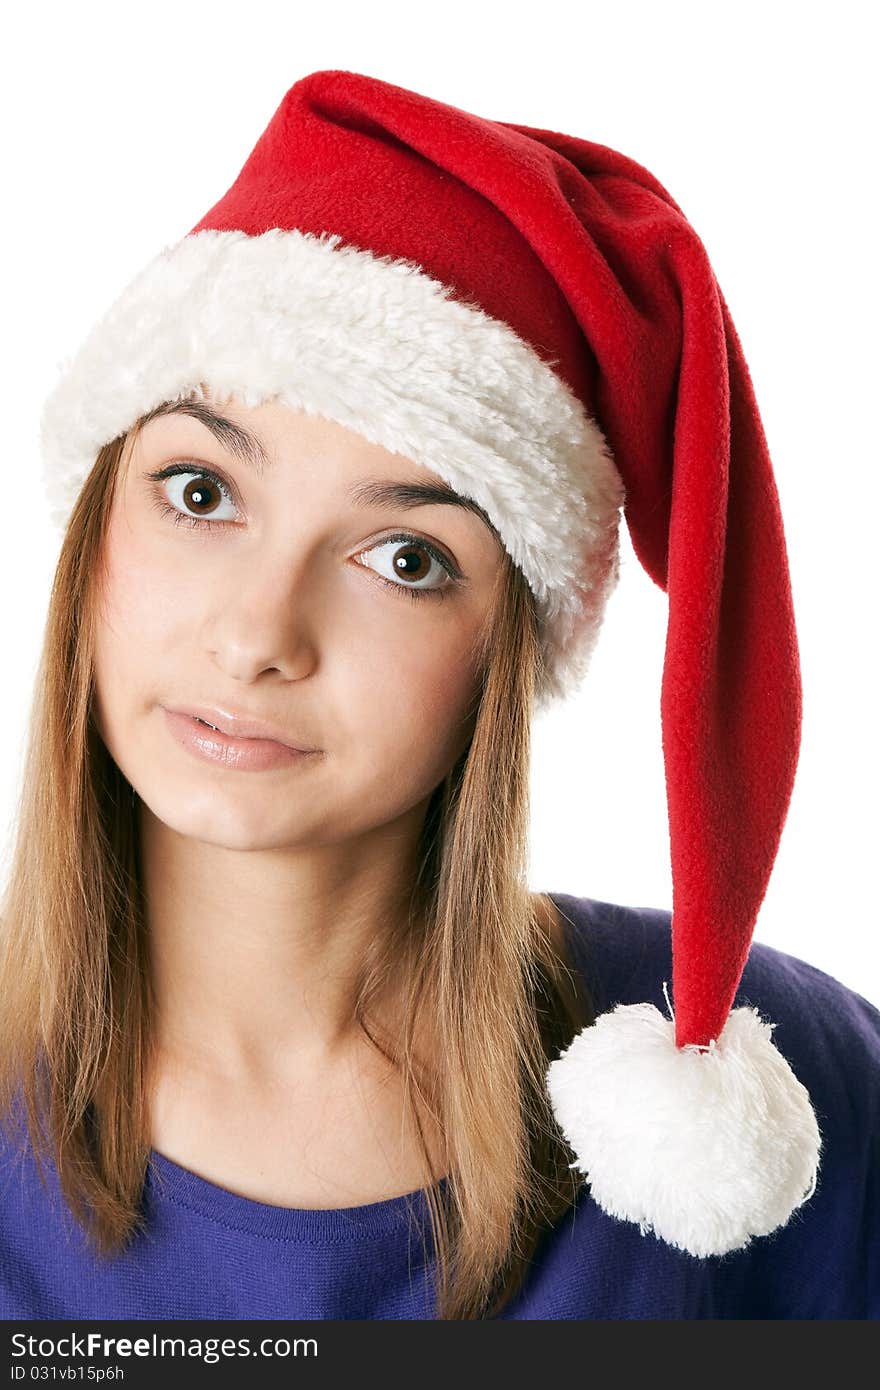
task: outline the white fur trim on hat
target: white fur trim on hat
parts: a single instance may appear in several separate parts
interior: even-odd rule
[[[580,1032],[564,1053],[548,1067],[547,1086],[557,1121],[590,1184],[592,1197],[608,1215],[639,1224],[642,1235],[651,1230],[664,1242],[698,1257],[724,1254],[778,1228],[814,1193],[822,1140],[809,1095],[771,1039],[773,1024],[763,1022],[754,1007],[732,1009],[718,1039],[705,1047],[674,1045],[674,1025],[651,1003],[619,1005]]]
[[[568,386],[510,326],[451,296],[451,290],[410,261],[375,256],[332,235],[273,228],[255,237],[240,231],[201,230],[164,249],[129,284],[68,362],[42,410],[41,448],[52,523],[62,530],[99,450],[160,404],[197,393],[204,381],[216,397],[235,396],[251,407],[271,398],[334,421],[427,468],[484,508],[536,595],[547,667],[538,704],[576,688],[589,665],[607,600],[618,579],[618,522],[625,489],[600,429]]]

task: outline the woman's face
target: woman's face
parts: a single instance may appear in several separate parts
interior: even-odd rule
[[[156,817],[182,834],[240,849],[332,843],[392,822],[422,803],[453,765],[473,730],[469,707],[478,677],[472,647],[489,608],[503,552],[495,534],[475,511],[446,503],[412,506],[365,497],[369,483],[445,486],[437,475],[331,421],[271,401],[252,409],[224,400],[207,407],[258,437],[267,458],[261,469],[245,461],[244,446],[218,425],[222,440],[202,421],[178,412],[156,415],[126,450],[111,513],[95,653],[96,717],[100,733],[118,766]],[[189,710],[204,706],[272,724],[298,746],[318,751],[258,769],[202,757],[175,737],[166,709]]]

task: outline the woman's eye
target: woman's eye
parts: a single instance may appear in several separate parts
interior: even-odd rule
[[[233,517],[238,514],[229,488],[219,476],[201,470],[187,469],[174,465],[149,475],[152,480],[163,484],[157,498],[158,510],[164,515],[171,515],[176,524],[209,527],[215,523],[225,522],[233,519],[219,510],[218,497],[228,503]]]
[[[367,556],[378,557],[376,562],[365,561],[368,568],[375,569],[380,580],[411,598],[432,597],[444,597],[447,591],[461,581],[450,563],[441,552],[427,542],[412,536],[400,535],[385,539],[361,552],[356,558],[362,560]]]

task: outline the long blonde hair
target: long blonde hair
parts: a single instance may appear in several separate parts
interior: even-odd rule
[[[470,742],[427,806],[409,922],[395,934],[377,941],[363,967],[355,1016],[369,1039],[400,1070],[406,1113],[420,1135],[436,1272],[438,1319],[495,1317],[520,1287],[542,1234],[559,1220],[578,1197],[569,1151],[553,1117],[545,1087],[545,1067],[595,1015],[583,981],[570,967],[548,924],[556,911],[548,899],[527,889],[528,782],[533,695],[541,663],[532,591],[505,551],[496,597],[478,651],[481,677]],[[144,421],[101,450],[70,517],[54,577],[30,719],[12,855],[0,929],[0,1124],[23,1118],[20,1141],[30,1143],[44,1183],[43,1158],[52,1159],[63,1196],[99,1258],[118,1253],[146,1226],[141,1200],[151,1146],[147,1086],[153,1054],[154,1012],[134,794],[93,725],[93,638],[107,524],[125,450]],[[404,982],[406,1009],[401,1037],[380,1039],[369,1009],[393,976]],[[430,1017],[443,1070],[427,1078],[417,1063],[413,1042],[418,1017]],[[442,1137],[446,1192],[438,1184],[419,1119],[427,1110]]]

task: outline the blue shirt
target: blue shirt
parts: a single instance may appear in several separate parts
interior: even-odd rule
[[[725,1256],[696,1259],[601,1211],[583,1182],[577,1203],[542,1240],[522,1286],[499,1319],[872,1319],[880,1316],[880,1010],[811,964],[754,941],[734,1005],[750,1004],[776,1026],[772,1039],[809,1091],[824,1141],[816,1191],[783,1228]],[[44,1193],[26,1145],[20,1154],[5,1137],[0,1162],[0,1315],[5,1319],[432,1319],[432,1260],[424,1261],[420,1232],[431,1245],[427,1205],[421,1192],[345,1209],[292,1209],[263,1204],[215,1185],[153,1150],[144,1191],[148,1228],[124,1254],[103,1263],[91,1254],[81,1231],[62,1202],[51,1163],[49,1195]],[[597,1014],[620,1004],[649,1000],[666,1014],[663,981],[671,982],[671,915],[667,910],[624,906],[558,893],[550,895],[566,917],[573,966],[584,974]]]

